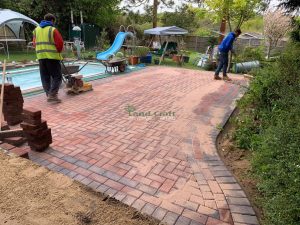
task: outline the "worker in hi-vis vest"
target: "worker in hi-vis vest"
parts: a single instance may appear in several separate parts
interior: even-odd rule
[[[61,101],[58,97],[59,88],[62,82],[62,78],[61,67],[60,61],[63,59],[61,55],[63,48],[63,39],[60,33],[54,26],[56,18],[53,14],[48,13],[44,17],[44,19],[39,25],[33,32],[33,44],[36,50],[37,58],[39,61],[40,74],[43,88],[47,96],[47,101],[49,102],[60,103]]]

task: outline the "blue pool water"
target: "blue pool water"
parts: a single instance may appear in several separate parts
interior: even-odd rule
[[[42,86],[40,78],[40,74],[38,66],[33,66],[31,67],[16,69],[11,70],[7,71],[7,79],[15,85],[20,86],[21,90],[26,90],[34,88],[37,88]],[[85,77],[95,76],[106,73],[105,72],[105,67],[101,64],[87,64],[79,73]]]

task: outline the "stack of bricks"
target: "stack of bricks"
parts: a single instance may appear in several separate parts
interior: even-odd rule
[[[24,134],[28,141],[28,145],[30,146],[31,150],[38,151],[43,151],[48,148],[52,141],[51,129],[48,128],[47,122],[41,119],[41,111],[33,108],[27,108],[23,110],[22,119],[23,117],[23,121],[21,124],[22,129],[23,127]]]
[[[5,83],[4,87],[4,91],[3,108],[4,119],[6,120],[8,125],[11,126],[16,125],[22,122],[22,118],[23,104],[24,102],[20,87]],[[1,87],[0,85],[0,89],[1,91]]]

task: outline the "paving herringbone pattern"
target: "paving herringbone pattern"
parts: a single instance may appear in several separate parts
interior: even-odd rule
[[[48,105],[43,95],[36,96],[25,99],[25,105],[40,108],[52,131],[54,141],[50,149],[43,153],[30,152],[30,157],[33,161],[73,178],[94,189],[105,193],[141,211],[169,224],[184,225],[207,224],[258,224],[254,211],[244,193],[234,178],[224,165],[217,153],[215,146],[215,140],[218,134],[218,127],[224,123],[232,111],[234,102],[242,92],[242,88],[238,83],[244,84],[245,80],[235,77],[234,83],[226,83],[222,81],[214,81],[210,72],[197,71],[164,67],[150,67],[145,70],[122,76],[116,76],[93,82],[94,91],[75,96],[67,96],[61,93],[63,103],[58,105]],[[130,116],[126,109],[131,105],[139,112],[168,112],[170,116],[174,112],[176,116],[164,117]]]

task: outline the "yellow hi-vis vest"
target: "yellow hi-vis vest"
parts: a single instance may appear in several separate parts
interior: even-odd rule
[[[50,59],[61,60],[63,59],[60,53],[58,52],[57,51],[54,40],[54,31],[56,28],[49,26],[42,28],[39,25],[33,32],[34,37],[35,35],[37,59]]]

